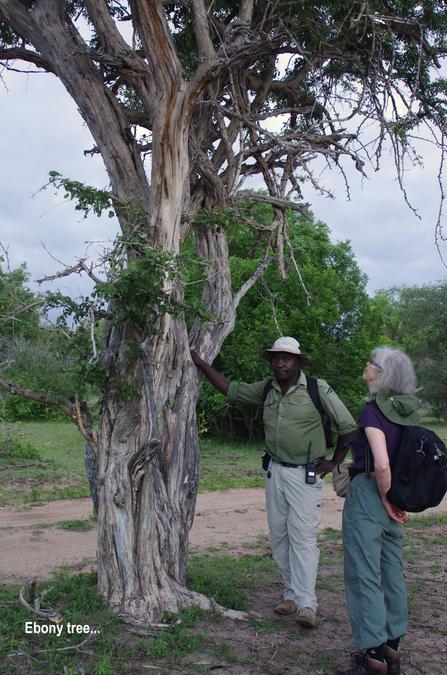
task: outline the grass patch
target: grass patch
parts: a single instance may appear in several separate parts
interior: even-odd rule
[[[210,439],[201,439],[200,444],[200,475],[199,492],[236,488],[263,487],[265,479],[261,464],[261,456],[263,451],[262,444],[236,443],[224,443]]]
[[[422,515],[412,516],[407,526],[407,530],[409,528],[421,530],[428,529],[430,530],[433,525],[443,525],[447,524],[447,513],[430,513],[426,515]]]
[[[28,672],[45,672],[49,673],[70,672],[70,667],[76,667],[83,662],[83,658],[76,652],[76,646],[88,637],[86,633],[69,632],[72,626],[88,626],[92,630],[99,630],[98,635],[93,635],[90,644],[94,648],[100,643],[102,652],[100,659],[115,649],[114,643],[121,629],[117,618],[105,612],[101,601],[96,592],[96,573],[74,575],[70,577],[62,574],[49,582],[39,583],[37,589],[38,596],[48,589],[42,598],[42,606],[56,609],[63,616],[61,635],[45,635],[41,633],[43,626],[56,625],[39,619],[18,602],[18,587],[3,588],[0,592],[0,602],[2,609],[0,616],[0,658],[4,675]],[[56,651],[62,647],[72,647],[74,650]],[[23,651],[24,656],[9,656]]]
[[[340,529],[336,529],[331,527],[327,527],[318,533],[318,538],[320,542],[333,541],[341,541],[342,537],[342,533]]]
[[[79,484],[77,485],[69,485],[66,487],[58,487],[54,486],[46,488],[38,488],[34,487],[22,496],[22,502],[26,504],[47,502],[57,500],[83,498],[89,496],[88,486],[83,484]]]
[[[90,531],[94,526],[93,520],[74,519],[72,520],[64,520],[56,522],[55,526],[58,528],[71,531],[82,532]]]
[[[0,444],[0,458],[3,462],[7,462],[9,460],[40,460],[40,456],[38,450],[30,443],[23,443],[15,436],[8,431],[3,434]]]
[[[2,471],[2,484],[0,488],[0,505],[16,503],[32,503],[89,496],[89,488],[85,474],[83,452],[84,440],[75,426],[71,422],[54,421],[52,422],[18,422],[14,424],[14,436],[22,448],[28,447],[35,455],[27,457],[0,457],[0,467]],[[264,473],[261,467],[262,444],[234,443],[222,443],[209,439],[201,440],[200,492],[233,488],[260,487],[264,485]],[[6,433],[0,430],[0,443],[5,439]]]
[[[13,424],[20,438],[36,447],[42,460],[50,460],[58,468],[65,468],[66,473],[84,473],[83,453],[84,439],[75,425],[67,421],[47,421],[45,422],[18,422]]]
[[[276,571],[275,565],[272,560],[264,555],[252,555],[236,558],[228,556],[193,555],[188,569],[187,582],[188,586],[205,595],[212,597],[220,604],[229,608],[246,611],[250,606],[247,594],[252,591],[260,584],[264,583],[268,585]],[[255,567],[257,576],[252,575]]]
[[[88,497],[89,491],[85,474],[83,452],[84,440],[75,426],[71,422],[55,421],[51,422],[19,422],[14,425],[13,433],[20,446],[18,451],[28,453],[28,457],[21,455],[16,457],[0,455],[0,467],[2,471],[2,482],[0,488],[0,505],[15,503],[31,503],[70,498]],[[262,443],[222,442],[211,439],[200,439],[201,452],[199,492],[237,488],[263,487],[265,479],[261,465]],[[427,426],[433,427],[440,436],[447,441],[447,425],[429,423]],[[0,447],[5,438],[5,431],[0,430]],[[330,475],[324,479],[329,483],[332,479]]]
[[[108,674],[138,672],[142,661],[152,665],[159,662],[161,671],[166,672],[165,667],[178,665],[190,654],[201,650],[207,634],[201,623],[221,622],[220,617],[207,614],[197,607],[186,608],[177,615],[165,615],[164,620],[172,625],[164,631],[153,630],[147,637],[139,637],[116,616],[106,611],[97,592],[97,578],[95,572],[71,575],[63,568],[51,581],[37,583],[36,596],[41,598],[42,607],[55,609],[62,617],[61,623],[56,624],[37,618],[18,602],[19,587],[4,587],[0,589],[0,660],[2,664],[2,675],[20,675],[25,672],[70,673],[80,672]],[[260,556],[249,556],[243,559],[219,560],[217,566],[212,556],[193,556],[188,572],[189,586],[196,591],[206,591],[219,602],[229,600],[234,607],[248,608],[247,587],[256,585],[255,580],[262,578],[268,566]],[[43,630],[48,631],[48,626],[60,626],[60,634],[44,634]],[[235,574],[238,574],[238,590],[231,591]],[[229,655],[230,662],[243,663],[245,659]],[[80,649],[75,648],[87,638],[89,642]]]
[[[72,423],[60,421],[55,422],[17,422],[6,432],[0,429],[0,446],[11,434],[18,445],[27,452],[15,458],[1,457],[2,481],[0,488],[0,504],[45,502],[50,500],[83,497],[88,496],[89,492],[84,468],[83,449],[84,441],[79,431]]]

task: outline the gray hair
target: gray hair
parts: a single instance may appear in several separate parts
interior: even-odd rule
[[[371,384],[370,389],[371,393],[376,393],[382,389],[387,389],[391,390],[397,394],[414,394],[417,388],[417,383],[415,371],[412,363],[409,357],[401,350],[384,345],[374,349],[372,353],[372,360],[376,362],[381,368],[377,377]]]

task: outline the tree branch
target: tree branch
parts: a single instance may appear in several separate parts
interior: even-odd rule
[[[251,24],[253,15],[254,5],[254,0],[240,0],[239,15],[240,19],[248,24]]]
[[[29,310],[42,305],[46,301],[43,299],[39,300],[23,306],[19,307],[13,311],[13,313],[9,315],[0,315],[1,320],[20,320],[15,318],[20,314],[27,312]]]
[[[152,89],[158,97],[162,93],[167,94],[173,85],[179,86],[182,79],[182,68],[176,52],[163,9],[163,3],[159,0],[130,0],[135,28],[139,35],[142,43],[145,57],[147,59]]]
[[[262,195],[258,193],[245,190],[239,192],[235,197],[237,201],[252,201],[271,204],[272,206],[276,206],[283,209],[291,209],[308,217],[309,213],[308,209],[310,205],[307,203],[302,203],[300,204],[276,197],[268,195]]]
[[[14,395],[22,396],[25,398],[38,402],[61,411],[73,420],[74,420],[74,411],[72,407],[53,400],[39,394],[30,389],[25,388],[0,378],[0,386],[4,388],[9,394]]]
[[[242,299],[250,289],[262,275],[267,267],[270,265],[273,259],[270,255],[266,254],[257,269],[249,279],[244,283],[233,297],[233,305],[235,312],[239,304]]]
[[[91,264],[89,268],[85,263],[85,259],[81,259],[78,263],[59,272],[53,275],[50,275],[36,280],[39,284],[68,276],[75,273],[79,274],[84,271],[97,285],[103,285],[105,282],[95,275],[92,270],[93,264]]]
[[[31,44],[31,36],[34,29],[35,31],[35,23],[30,13],[24,4],[16,0],[0,0],[0,11],[7,23],[12,27],[14,31],[24,39]]]
[[[12,48],[0,50],[0,61],[21,60],[33,64],[47,72],[54,73],[54,71],[49,62],[36,52],[23,48],[15,47]]]
[[[108,8],[106,0],[85,0],[85,4],[89,15],[94,26],[96,32],[102,44],[104,50],[116,55],[131,54],[130,48],[119,31],[115,22],[112,17]]]
[[[288,247],[289,253],[297,275],[306,297],[306,301],[308,306],[310,305],[310,294],[306,287],[300,270],[295,257],[293,248],[287,233],[287,227],[284,230],[284,238]]]
[[[208,14],[203,0],[192,0],[193,20],[193,24],[194,32],[198,48],[200,62],[215,60],[216,54],[210,35],[208,24]]]

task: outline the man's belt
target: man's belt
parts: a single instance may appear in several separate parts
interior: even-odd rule
[[[294,464],[285,462],[278,460],[272,458],[272,461],[279,464],[279,465],[290,468],[296,468],[306,466],[306,464]]]

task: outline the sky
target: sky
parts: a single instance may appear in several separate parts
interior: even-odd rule
[[[54,76],[46,74],[3,73],[0,90],[0,241],[7,251],[11,268],[25,262],[33,281],[61,270],[64,265],[73,265],[79,257],[95,258],[102,245],[112,240],[117,232],[116,219],[89,217],[85,219],[52,188],[40,189],[47,183],[49,170],[57,170],[64,176],[101,188],[108,188],[108,179],[100,158],[83,154],[94,145],[91,136],[68,93]],[[368,289],[371,294],[382,288],[407,285],[436,283],[447,279],[447,270],[441,260],[434,241],[434,232],[439,204],[439,186],[437,182],[437,158],[433,149],[423,147],[424,167],[415,168],[407,174],[406,185],[414,206],[419,210],[421,219],[417,218],[405,203],[397,182],[390,157],[385,156],[382,171],[376,174],[372,168],[367,168],[368,179],[363,178],[358,172],[349,171],[351,199],[347,200],[344,184],[340,176],[333,172],[324,173],[323,182],[337,197],[334,201],[309,190],[305,195],[315,216],[329,225],[333,242],[349,239],[359,266],[368,277]],[[87,291],[90,282],[76,276],[58,280],[57,287],[73,296]],[[55,289],[55,283],[41,286],[42,290]],[[447,244],[443,255],[447,262]]]

